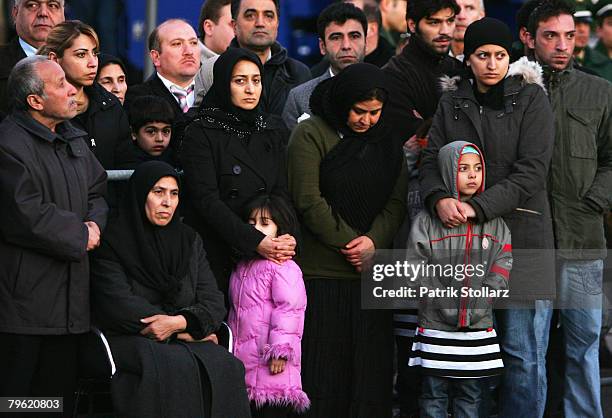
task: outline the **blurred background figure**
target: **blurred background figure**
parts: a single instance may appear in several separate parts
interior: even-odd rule
[[[484,17],[485,15],[485,11],[484,0],[456,0],[456,2],[460,8],[460,12],[456,16],[456,23],[449,54],[463,62],[464,37],[466,29],[471,23]]]
[[[109,92],[115,95],[123,105],[127,89],[127,84],[126,69],[122,60],[109,54],[99,54],[98,59],[98,72],[96,81]]]
[[[64,0],[39,1],[35,0],[15,0],[10,10],[10,18],[14,24],[16,34],[9,43],[0,48],[0,111],[6,113],[8,109],[6,93],[6,85],[10,72],[17,62],[27,56],[35,55],[37,50],[44,44],[49,33],[57,23],[64,22]]]
[[[574,15],[576,30],[574,56],[575,62],[585,69],[586,71],[607,79],[608,81],[612,81],[612,61],[605,55],[589,46],[592,31],[593,15],[589,7],[592,5],[591,0],[574,0],[576,11]]]
[[[400,34],[407,32],[406,19],[406,11],[408,3],[406,0],[379,0],[379,7],[381,12],[383,29],[380,34],[394,47],[396,46],[399,40]]]
[[[201,58],[202,62],[207,59],[218,55],[225,51],[234,37],[234,33],[231,21],[231,0],[206,0],[202,5],[200,12],[197,29],[199,34]]]

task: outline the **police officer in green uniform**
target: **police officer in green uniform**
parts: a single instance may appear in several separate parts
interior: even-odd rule
[[[612,59],[612,0],[591,0],[593,4],[591,9],[596,21],[597,37],[600,39],[594,49],[610,59]]]
[[[576,25],[576,34],[575,41],[574,58],[577,64],[581,66],[586,71],[604,78],[612,82],[612,61],[605,55],[596,50],[592,49],[589,44],[593,14],[591,10],[593,6],[592,0],[574,0],[576,11],[574,14]],[[601,0],[597,3],[603,2]]]

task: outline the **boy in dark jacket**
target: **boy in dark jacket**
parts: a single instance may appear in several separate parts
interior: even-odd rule
[[[492,318],[492,298],[505,296],[512,263],[510,231],[501,217],[479,224],[468,222],[450,230],[426,211],[422,211],[416,217],[411,230],[409,242],[409,260],[424,265],[417,279],[418,293],[421,297],[419,308],[419,324],[413,343],[410,366],[421,366],[423,376],[421,410],[424,415],[433,416],[431,412],[438,411],[446,417],[449,389],[453,386],[455,395],[455,415],[461,412],[467,416],[477,416],[484,395],[479,378],[500,374],[503,366]],[[455,199],[466,201],[484,189],[484,162],[480,150],[473,144],[462,141],[455,141],[441,148],[438,155],[438,163],[445,186]],[[450,266],[452,273],[446,274]]]

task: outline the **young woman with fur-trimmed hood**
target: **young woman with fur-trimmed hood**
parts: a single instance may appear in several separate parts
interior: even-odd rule
[[[511,231],[514,261],[509,283],[511,299],[522,301],[524,307],[533,307],[534,300],[551,298],[554,294],[554,259],[543,257],[541,249],[550,249],[554,246],[551,214],[546,191],[548,167],[552,156],[554,137],[554,118],[542,81],[542,71],[538,64],[524,58],[510,65],[509,61],[512,39],[511,31],[504,23],[492,18],[484,18],[470,25],[465,34],[465,70],[462,76],[441,78],[443,93],[429,133],[428,147],[424,150],[420,172],[422,198],[431,214],[437,215],[446,227],[453,228],[468,221],[482,223],[502,216]],[[520,397],[536,402],[537,384],[534,378],[538,374],[536,353],[525,350],[521,339],[541,338],[534,329],[536,310],[528,310],[531,319],[510,309],[496,311],[496,317],[501,336],[502,351],[506,353],[504,383],[513,386],[513,399]],[[485,190],[466,203],[452,198],[444,184],[438,167],[437,158],[439,149],[457,138],[473,143],[481,149],[488,166]],[[525,334],[520,335],[510,330],[517,327]]]

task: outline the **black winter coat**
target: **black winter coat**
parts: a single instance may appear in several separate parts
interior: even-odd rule
[[[69,122],[58,125],[57,134],[35,121],[27,112],[18,112],[7,117],[0,125],[0,194],[5,199],[0,208],[0,314],[0,332],[37,335],[57,335],[88,332],[90,327],[89,284],[89,264],[86,251],[88,234],[84,221],[94,221],[102,231],[106,224],[107,206],[103,197],[106,185],[106,173],[82,140],[85,133],[72,127]]]
[[[163,343],[153,341],[139,334],[144,327],[140,319],[158,314],[183,314],[189,321],[196,321],[198,330],[204,334],[192,337],[200,339],[218,329],[225,314],[222,295],[209,268],[200,237],[196,236],[188,272],[182,282],[181,289],[172,312],[162,310],[163,295],[155,289],[148,288],[130,278],[119,262],[98,258],[94,252],[92,259],[92,306],[95,323],[106,333],[117,367],[117,373],[113,376],[111,390],[114,406],[118,416],[127,417],[143,417],[147,416],[164,417],[249,417],[249,412],[243,365],[224,348],[208,342],[185,343],[178,341]],[[208,390],[212,392],[211,412],[210,416],[202,403],[202,392]],[[202,382],[209,382],[210,388],[201,387]],[[207,376],[200,376],[204,369]]]
[[[462,66],[461,62],[445,54],[436,54],[430,50],[418,36],[413,35],[409,43],[400,54],[390,59],[388,63],[383,69],[388,82],[390,94],[385,110],[386,118],[390,119],[406,139],[413,135],[422,121],[414,118],[413,110],[417,111],[424,120],[432,118],[436,111],[442,92],[439,82],[439,78],[444,75],[454,75]]]
[[[439,171],[437,158],[439,149],[450,142],[462,140],[474,143],[482,150],[487,170],[485,174],[485,190],[470,200],[480,223],[502,216],[511,231],[514,262],[509,283],[512,297],[538,299],[554,296],[554,260],[551,253],[532,251],[530,256],[523,250],[554,249],[551,214],[547,193],[547,174],[552,155],[554,140],[554,117],[542,83],[541,68],[536,64],[523,59],[511,65],[504,87],[503,109],[497,110],[483,106],[476,101],[471,82],[466,79],[455,78],[446,80],[447,92],[442,96],[430,130],[428,146],[423,152],[420,175],[422,197],[432,215],[436,217],[435,204],[439,199],[451,196],[446,189]]]
[[[253,133],[246,146],[238,135],[219,128],[203,119],[197,119],[187,128],[181,152],[181,161],[184,171],[185,201],[185,221],[200,233],[213,271],[218,280],[220,289],[227,294],[229,276],[233,267],[233,258],[255,255],[256,248],[265,236],[241,219],[241,210],[247,201],[258,194],[279,194],[289,199],[287,187],[286,148],[289,132],[280,118],[276,116],[269,116],[266,122],[267,127],[261,131]]]
[[[26,57],[26,55],[19,42],[19,38],[15,37],[7,44],[0,47],[0,111],[6,114],[9,110],[8,106],[7,89],[7,83],[10,73],[18,61]]]
[[[71,122],[77,127],[87,132],[86,142],[91,150],[106,170],[116,169],[118,161],[133,160],[130,129],[128,118],[121,104],[117,98],[96,82],[91,86],[85,87],[85,92],[89,99],[89,107],[86,112],[75,117]]]
[[[261,110],[267,113],[281,116],[290,90],[295,87],[311,79],[311,74],[309,69],[306,65],[299,61],[289,57],[286,49],[276,42],[271,47],[272,57],[264,63],[263,84],[263,91],[260,104]],[[230,45],[230,47],[240,47],[235,38]]]

